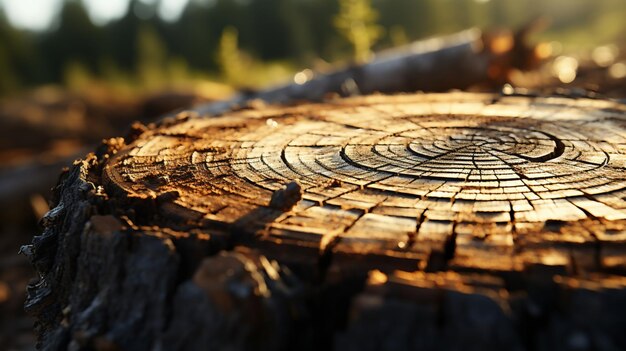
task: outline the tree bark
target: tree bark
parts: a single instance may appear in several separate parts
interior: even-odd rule
[[[65,174],[55,191],[55,206],[42,220],[46,230],[25,249],[42,278],[30,287],[26,308],[37,317],[41,349],[152,350],[196,350],[213,349],[256,350],[330,349],[345,350],[482,350],[625,349],[626,313],[626,107],[615,102],[582,98],[509,96],[451,93],[367,97],[331,100],[321,104],[245,109],[218,117],[190,118],[184,114],[147,127],[136,126],[126,138],[111,139]]]

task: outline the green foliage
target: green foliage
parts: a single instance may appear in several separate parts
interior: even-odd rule
[[[146,26],[142,26],[139,31],[137,39],[137,72],[139,85],[147,90],[154,90],[163,86],[166,80],[165,73],[165,69],[167,58],[166,50],[158,35],[153,28]]]
[[[190,81],[191,77],[190,69],[187,61],[180,57],[175,57],[168,60],[166,68],[166,78],[169,83],[174,86],[181,86]]]
[[[258,87],[288,79],[296,71],[318,62],[342,60],[353,55],[357,61],[367,60],[373,47],[386,47],[429,36],[446,34],[472,26],[487,28],[501,26],[516,28],[541,15],[550,16],[552,26],[539,38],[562,41],[564,48],[575,50],[614,41],[623,41],[626,30],[626,0],[492,0],[488,1],[466,0],[192,0],[176,23],[165,22],[157,17],[136,17],[132,8],[158,5],[158,1],[132,0],[126,15],[103,26],[93,25],[80,0],[65,0],[55,25],[48,31],[33,33],[12,28],[0,12],[0,95],[41,84],[62,83],[75,87],[89,83],[119,87],[123,91],[151,90],[159,87],[204,82],[208,79],[228,82],[238,87]],[[390,30],[383,36],[383,27]]]
[[[64,68],[64,76],[63,81],[65,85],[71,90],[80,92],[89,87],[93,81],[93,77],[88,68],[82,63],[74,60],[67,63]]]
[[[400,26],[395,26],[390,29],[389,34],[393,46],[399,46],[404,45],[409,43],[409,40],[406,32],[404,28]]]
[[[238,32],[236,28],[232,27],[226,27],[222,33],[220,40],[216,59],[218,63],[222,81],[236,88],[257,88],[261,86],[286,80],[292,75],[294,69],[288,64],[277,62],[263,62],[255,59],[250,55],[240,49],[238,42]]]
[[[245,79],[246,75],[246,66],[249,66],[247,60],[239,49],[238,42],[238,30],[231,26],[224,29],[220,38],[218,51],[217,54],[217,60],[220,71],[224,81],[236,87],[241,87],[246,85]]]
[[[339,14],[335,18],[335,25],[339,32],[352,44],[354,52],[354,59],[358,62],[365,62],[372,56],[371,48],[383,34],[383,28],[377,24],[378,12],[372,8],[370,0],[339,0],[340,10]]]
[[[5,94],[17,88],[19,85],[18,79],[13,70],[9,61],[9,56],[1,44],[0,46],[0,95]]]

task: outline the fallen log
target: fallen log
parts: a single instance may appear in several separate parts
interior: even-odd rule
[[[239,110],[220,117],[190,118],[185,113],[147,128],[137,128],[126,138],[111,139],[64,175],[56,189],[54,208],[41,220],[46,229],[25,249],[41,278],[30,286],[26,309],[37,318],[41,349],[152,350],[197,350],[211,348],[245,350],[335,349],[339,350],[458,349],[483,350],[626,349],[626,313],[626,106],[614,102],[581,98],[509,96],[485,94],[451,93],[367,97],[331,100],[321,104]]]
[[[290,104],[306,101],[322,101],[331,94],[336,94],[344,97],[364,94],[410,92],[422,91],[427,92],[443,92],[455,89],[467,89],[471,87],[482,87],[490,90],[497,89],[508,81],[508,73],[514,69],[526,70],[534,67],[542,58],[537,53],[534,46],[528,44],[528,35],[535,31],[537,25],[533,22],[516,33],[506,31],[498,32],[486,32],[476,29],[470,29],[452,35],[417,41],[410,44],[379,52],[371,62],[340,68],[328,73],[317,73],[307,69],[295,75],[294,82],[276,87],[258,91],[244,91],[227,100],[198,105],[194,110],[201,115],[225,113],[233,108],[244,106],[254,99],[273,104]]]

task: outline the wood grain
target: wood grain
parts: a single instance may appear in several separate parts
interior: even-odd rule
[[[220,259],[248,267],[259,301],[266,301],[284,277],[267,269],[272,265],[290,273],[303,295],[281,292],[278,305],[300,306],[308,317],[288,317],[303,323],[288,335],[303,333],[317,340],[309,347],[347,349],[526,349],[626,347],[626,341],[615,326],[626,321],[622,310],[626,303],[626,258],[626,107],[611,101],[583,99],[453,93],[363,97],[331,101],[321,104],[241,110],[216,117],[195,117],[183,114],[146,129],[99,156],[98,166],[82,166],[101,197],[94,212],[106,211],[124,224],[120,232],[171,239],[185,276],[197,275],[188,283],[206,291],[209,300],[222,307],[233,305],[230,298],[197,280],[203,258],[226,248],[245,255]],[[272,333],[266,348],[299,347],[308,343]],[[182,349],[187,334],[169,330],[163,340],[158,329],[149,335]],[[178,313],[173,328],[188,328],[190,321]],[[167,302],[154,302],[165,310],[178,309]],[[56,302],[71,305],[71,292]],[[185,303],[185,294],[178,289],[176,303]],[[42,276],[59,274],[45,267]],[[259,316],[275,314],[267,306]],[[70,323],[68,330],[78,330],[80,325]],[[123,339],[108,338],[123,346]]]

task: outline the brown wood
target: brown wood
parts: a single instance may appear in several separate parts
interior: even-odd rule
[[[42,345],[49,347],[92,347],[98,349],[309,349],[370,350],[426,349],[471,349],[482,350],[625,349],[626,299],[626,106],[606,100],[453,93],[381,96],[332,100],[322,104],[240,110],[219,117],[191,118],[185,114],[145,128],[136,128],[127,139],[112,139],[67,173],[57,188],[56,206],[43,220],[46,229],[26,251],[42,276],[40,283],[31,286],[27,308],[38,317]]]

